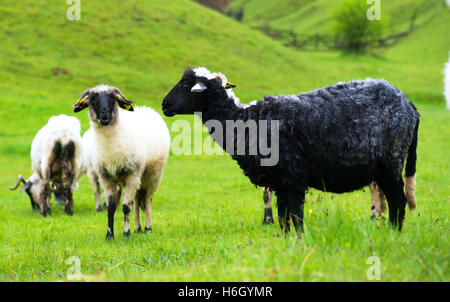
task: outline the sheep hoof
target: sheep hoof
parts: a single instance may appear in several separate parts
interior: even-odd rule
[[[131,234],[129,229],[128,231],[124,231],[123,234],[124,237],[129,238]]]
[[[274,223],[272,209],[270,208],[265,208],[264,218],[263,223],[265,225],[269,224],[273,224]]]
[[[139,227],[135,229],[135,233],[141,233],[142,231],[141,227],[139,225]]]
[[[267,225],[275,223],[274,222],[273,218],[269,217],[267,218],[265,218],[263,222],[263,225]]]
[[[105,239],[108,240],[110,240],[114,239],[114,234],[113,233],[107,232],[106,237]]]
[[[152,231],[151,225],[150,227],[145,227],[145,232],[147,233],[151,233]]]
[[[96,208],[97,213],[98,212],[102,211],[104,207],[102,205],[98,205]]]

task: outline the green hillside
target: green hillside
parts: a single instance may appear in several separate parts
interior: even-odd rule
[[[236,11],[242,8],[244,12],[243,21],[254,27],[260,27],[268,24],[272,29],[287,30],[292,30],[296,33],[305,35],[322,34],[331,34],[332,23],[331,12],[342,1],[328,0],[270,0],[266,1],[252,0],[233,0],[229,8],[229,10]],[[381,1],[381,20],[386,22],[386,27],[385,33],[386,35],[407,30],[415,10],[420,9],[415,24],[420,25],[428,21],[437,14],[444,8],[442,0],[392,0],[390,1]]]
[[[68,266],[65,262],[72,255],[80,258],[82,272],[87,280],[134,281],[366,281],[367,257],[377,254],[383,263],[382,281],[450,281],[448,231],[449,225],[450,113],[444,109],[442,69],[450,48],[449,20],[450,10],[442,9],[434,18],[392,47],[358,55],[343,55],[338,52],[300,52],[286,47],[244,23],[240,23],[214,11],[187,0],[159,1],[82,1],[81,21],[67,21],[65,1],[24,1],[2,0],[0,4],[0,105],[0,281],[28,281],[65,280]],[[30,175],[30,145],[35,134],[51,116],[63,113],[76,116],[81,120],[83,132],[89,127],[87,112],[73,114],[71,106],[85,89],[101,83],[118,86],[127,97],[160,112],[162,99],[181,76],[184,69],[191,66],[205,66],[214,71],[222,71],[236,87],[235,92],[244,103],[270,95],[298,93],[338,82],[369,77],[386,79],[401,89],[417,106],[422,117],[419,142],[417,199],[418,207],[414,213],[408,210],[403,233],[399,234],[378,221],[369,220],[370,199],[368,190],[336,195],[313,191],[307,196],[305,237],[298,241],[293,234],[287,238],[280,237],[278,225],[262,226],[263,205],[261,190],[254,187],[229,156],[170,156],[161,186],[153,200],[152,223],[154,233],[147,235],[132,234],[130,239],[122,238],[123,219],[121,211],[116,211],[116,240],[105,242],[107,216],[105,212],[97,213],[91,185],[84,175],[74,196],[74,217],[67,217],[52,200],[52,214],[44,219],[31,210],[27,195],[7,190],[16,180],[17,174]],[[279,2],[258,0],[259,8],[271,11],[274,20],[287,20],[286,12],[304,9],[313,1],[287,1]],[[175,119],[194,121],[193,117],[165,118],[169,128]],[[317,14],[308,24],[323,23]]]

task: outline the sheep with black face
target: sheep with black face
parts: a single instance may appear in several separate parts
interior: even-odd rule
[[[226,121],[278,121],[278,128],[269,127],[269,132],[274,131],[278,134],[279,161],[274,165],[262,165],[262,160],[268,157],[263,153],[237,155],[236,133],[232,134],[233,141],[217,141],[226,151],[232,150],[232,158],[237,161],[253,184],[274,190],[278,199],[279,222],[282,229],[286,229],[287,221],[291,215],[296,230],[303,231],[303,205],[306,188],[311,187],[324,191],[339,193],[347,192],[362,188],[375,180],[385,194],[388,202],[390,223],[401,230],[407,201],[413,203],[409,190],[415,182],[416,153],[419,115],[414,105],[395,87],[384,80],[366,80],[339,84],[296,95],[268,97],[247,108],[239,108],[226,92],[227,84],[226,79],[216,76],[205,68],[186,69],[181,79],[163,100],[162,109],[166,115],[201,113],[202,122],[209,126],[208,120],[217,120],[222,126],[223,135],[216,135],[217,128],[209,127],[212,137],[227,137]],[[260,136],[252,137],[245,133],[246,151],[252,142],[259,145]],[[402,176],[403,165],[407,156],[406,169],[407,196],[403,189],[404,182]],[[265,135],[270,145],[271,135]]]
[[[151,223],[150,219],[152,198],[159,186],[168,157],[170,145],[170,138],[168,129],[160,115],[150,108],[146,107],[132,107],[133,101],[128,100],[118,88],[104,85],[100,85],[86,90],[74,106],[74,111],[78,112],[89,107],[90,127],[92,138],[87,149],[92,166],[89,168],[97,175],[107,201],[108,213],[108,228],[106,238],[110,239],[114,237],[114,215],[120,196],[119,190],[121,185],[125,190],[123,203],[124,225],[124,236],[130,236],[129,214],[134,207],[135,221],[135,232],[141,232],[139,213],[139,206],[146,212],[145,232],[151,232]]]
[[[65,205],[65,213],[69,215],[73,215],[73,192],[75,189],[78,178],[82,175],[82,146],[80,132],[80,123],[77,118],[64,115],[60,115],[51,117],[45,126],[40,129],[33,140],[30,153],[31,157],[33,173],[29,179],[25,180],[22,175],[19,175],[17,183],[11,190],[16,190],[22,182],[24,186],[21,191],[25,191],[29,196],[33,210],[39,210],[43,217],[50,213],[50,205],[51,193],[53,192],[57,203]]]

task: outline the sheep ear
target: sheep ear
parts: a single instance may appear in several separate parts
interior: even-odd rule
[[[125,110],[130,111],[134,111],[134,109],[131,105],[124,102],[120,100],[118,102],[119,107]]]
[[[215,74],[216,78],[221,82],[222,86],[226,89],[232,88],[236,87],[236,86],[229,83],[228,82],[226,76],[220,73],[216,73],[218,74]]]
[[[81,98],[76,104],[71,107],[74,108],[74,112],[76,113],[88,107],[89,105],[89,98]]]
[[[191,92],[202,92],[206,90],[207,89],[206,85],[200,82],[198,82],[191,88]]]
[[[134,101],[129,100],[125,100],[120,96],[122,95],[116,94],[117,98],[117,100],[119,107],[125,110],[130,111],[134,111],[134,108],[130,105],[136,102]]]

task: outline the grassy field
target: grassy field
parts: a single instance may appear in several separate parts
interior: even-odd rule
[[[260,27],[268,24],[272,29],[283,30],[293,30],[295,33],[304,35],[323,34],[331,34],[333,25],[331,13],[342,1],[330,0],[267,0],[263,1],[255,0],[232,0],[229,10],[233,11],[237,11],[242,8],[244,13],[243,18],[243,22],[253,27]],[[410,25],[410,21],[417,8],[418,12],[414,25],[419,26],[427,22],[445,8],[443,0],[390,0],[390,1],[380,1],[380,17],[385,26],[384,33],[386,35],[396,33],[407,30]]]
[[[99,1],[82,1],[81,21],[67,21],[65,1],[21,1],[5,0],[0,3],[0,36],[2,43],[0,50],[0,193],[0,281],[49,281],[66,280],[70,265],[65,262],[72,256],[79,257],[84,280],[99,281],[367,281],[368,258],[375,255],[380,259],[381,281],[450,281],[449,261],[450,141],[450,112],[445,110],[441,70],[450,50],[450,11],[446,9],[391,48],[372,51],[359,55],[343,55],[337,52],[303,53],[286,48],[249,27],[189,1],[111,1],[106,4]],[[31,175],[29,154],[32,138],[51,116],[63,113],[73,115],[71,107],[83,90],[101,83],[116,85],[131,99],[160,111],[162,99],[179,78],[186,67],[200,65],[226,74],[243,103],[269,95],[296,93],[343,81],[369,77],[386,79],[398,87],[416,104],[421,115],[417,170],[417,210],[407,211],[404,230],[399,234],[381,221],[369,220],[370,199],[368,190],[338,195],[313,190],[307,196],[305,236],[300,240],[292,234],[285,238],[280,235],[278,224],[262,226],[263,206],[261,189],[254,187],[228,156],[170,156],[160,188],[154,197],[152,216],[153,234],[132,234],[131,238],[122,238],[123,221],[121,211],[116,212],[116,240],[105,242],[107,218],[105,212],[97,213],[92,189],[86,175],[81,179],[75,195],[74,216],[69,218],[52,200],[52,214],[45,218],[32,211],[26,194],[9,191],[19,173]],[[84,132],[89,127],[87,112],[77,114]],[[169,129],[175,119],[184,118],[193,123],[193,116],[166,119]]]

